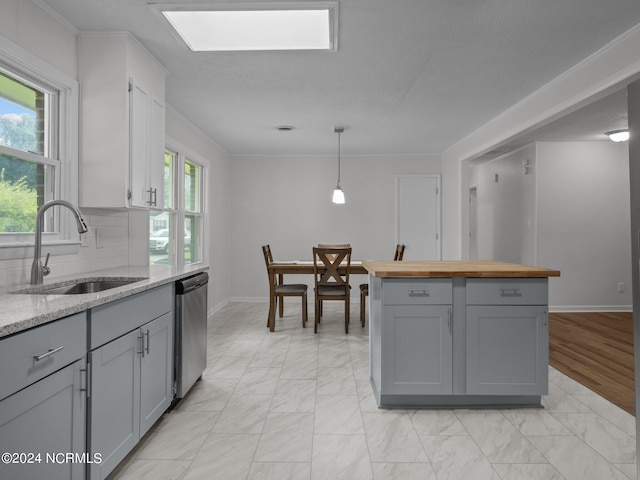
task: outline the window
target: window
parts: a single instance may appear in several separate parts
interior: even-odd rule
[[[150,236],[149,240],[150,252],[150,264],[188,265],[203,262],[203,253],[202,249],[204,230],[204,166],[186,156],[184,148],[168,148],[165,152],[165,173],[164,177],[165,201],[163,208],[150,212]]]
[[[150,211],[150,237],[149,241],[150,253],[150,264],[174,264],[174,229],[176,212],[173,208],[175,204],[175,170],[178,158],[178,154],[170,150],[166,150],[164,154],[164,203],[159,211]]]
[[[15,232],[22,233],[35,231],[35,219],[38,208],[47,201],[53,199],[57,193],[54,183],[60,164],[55,151],[55,105],[56,95],[45,91],[5,71],[0,70],[0,232]],[[51,222],[45,222],[45,230],[51,230]]]
[[[20,259],[33,254],[23,247],[32,242],[37,210],[42,204],[54,199],[63,199],[78,205],[78,82],[58,70],[53,66],[13,43],[0,35],[0,259]],[[43,241],[52,255],[73,253],[80,243],[72,216],[60,209],[49,209],[45,217]]]
[[[186,159],[184,167],[184,240],[184,256],[185,264],[191,264],[200,262],[202,255],[200,250],[202,229],[202,167]]]

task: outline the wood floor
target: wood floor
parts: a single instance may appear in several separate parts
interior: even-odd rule
[[[611,401],[629,413],[634,414],[634,361],[632,313],[593,313],[549,313],[550,336],[549,343],[549,361],[553,367]]]

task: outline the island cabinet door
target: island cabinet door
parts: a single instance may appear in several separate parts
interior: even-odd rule
[[[382,393],[392,395],[419,394],[452,394],[452,341],[451,306],[443,305],[395,305],[383,307],[384,311],[382,325]]]
[[[547,311],[546,306],[487,306],[467,306],[467,324],[466,393],[482,395],[542,395],[548,393],[548,340]]]

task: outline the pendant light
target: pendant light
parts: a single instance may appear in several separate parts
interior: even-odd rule
[[[343,191],[340,185],[340,136],[344,131],[344,127],[334,127],[334,131],[338,134],[338,173],[337,184],[334,190],[332,199],[333,203],[338,204],[345,204],[345,196]]]

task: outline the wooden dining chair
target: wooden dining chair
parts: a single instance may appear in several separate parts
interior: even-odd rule
[[[360,284],[360,319],[362,327],[366,326],[365,325],[365,312],[366,298],[369,293],[369,283]],[[394,261],[402,261],[405,248],[405,244],[397,244],[394,256]]]
[[[275,309],[278,305],[279,317],[283,318],[284,304],[284,297],[291,296],[300,296],[302,301],[302,326],[305,327],[308,320],[307,305],[307,290],[308,288],[306,284],[283,284],[283,275],[278,275],[278,277],[273,276],[274,288],[274,298],[270,300],[270,307],[269,316],[267,322],[267,326],[269,326],[269,319],[273,313],[275,316]],[[271,250],[269,245],[263,245],[262,249],[269,280],[271,282],[272,276],[268,273],[269,266],[273,261]],[[271,305],[274,310],[272,313],[271,309]],[[270,291],[271,293],[271,284]]]
[[[322,302],[329,300],[342,300],[345,304],[345,333],[348,333],[350,309],[350,289],[349,282],[351,255],[352,249],[348,248],[313,247],[314,269],[315,299],[315,310],[314,333],[318,333],[318,326],[322,313]],[[342,274],[338,267],[344,267]]]
[[[347,243],[341,244],[328,244],[318,243],[317,247],[322,248],[350,248],[351,244]],[[322,309],[323,305],[321,301],[320,303],[319,311],[320,313],[320,319],[322,316]]]

